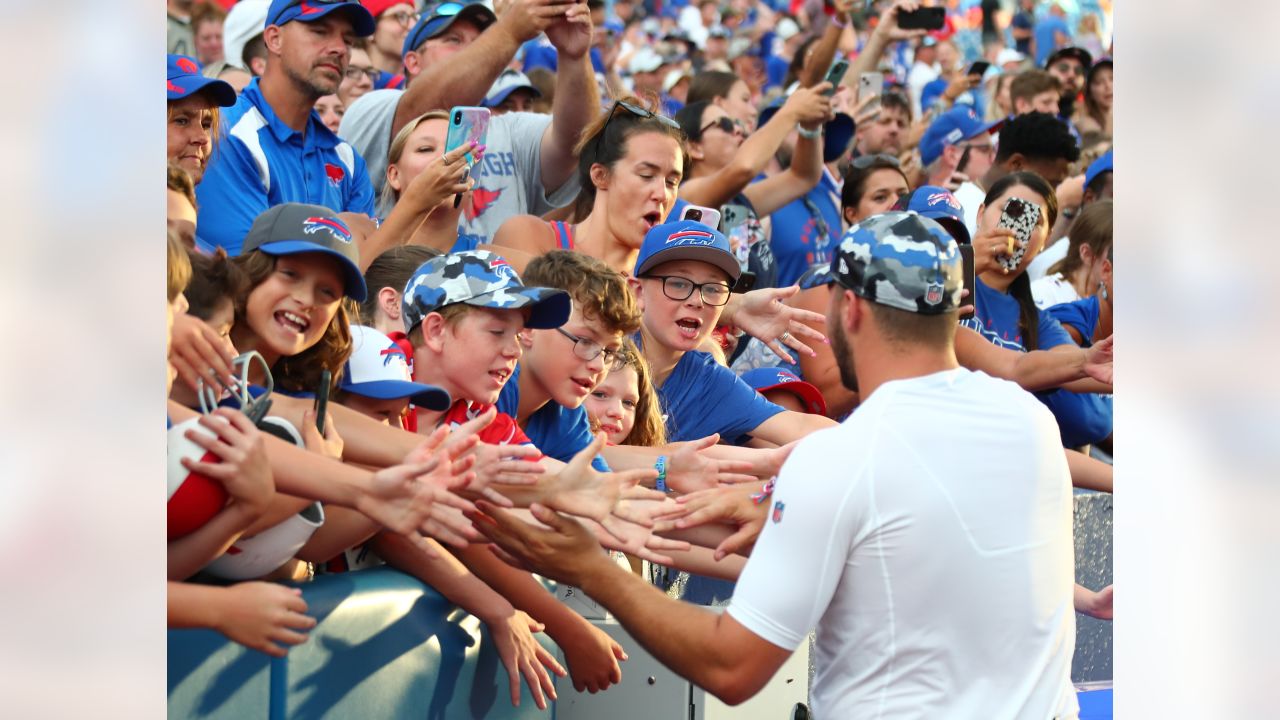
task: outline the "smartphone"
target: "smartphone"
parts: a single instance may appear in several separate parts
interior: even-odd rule
[[[824,80],[832,85],[824,94],[827,96],[833,96],[848,70],[849,64],[848,60],[844,58],[836,58],[829,69]]]
[[[332,376],[330,371],[326,369],[322,371],[318,386],[315,395],[315,406],[317,428],[323,438],[325,430],[325,419],[332,380]]]
[[[680,219],[698,222],[715,229],[719,226],[721,215],[720,211],[711,208],[689,204],[683,210]]]
[[[490,109],[482,107],[456,106],[451,109],[445,147],[446,153],[473,141],[478,145],[485,145],[488,127],[491,116]],[[469,176],[469,172],[478,159],[469,151],[463,156],[467,166],[467,174],[463,177],[464,182]],[[461,194],[456,194],[454,201],[455,209],[460,204]]]
[[[720,223],[719,228],[722,234],[728,235],[735,229],[740,226],[747,220],[748,214],[746,206],[738,204],[727,204],[720,207]]]
[[[883,95],[884,83],[884,75],[880,72],[865,72],[860,75],[859,82],[858,101],[861,101],[868,97]]]
[[[754,289],[757,279],[755,273],[748,271],[742,271],[737,281],[732,288],[732,292],[737,293],[747,293]]]
[[[921,7],[912,11],[905,11],[899,10],[897,14],[897,20],[899,28],[906,30],[922,29],[931,31],[943,29],[945,23],[946,9],[942,7]]]
[[[984,76],[987,70],[990,66],[990,62],[982,60],[978,60],[971,65],[967,71],[967,75],[973,75]]]
[[[1031,235],[1039,224],[1041,213],[1040,206],[1020,198],[1010,197],[1004,206],[997,226],[1014,231],[1016,241],[1008,254],[998,255],[996,259],[1002,267],[1011,272],[1015,271],[1023,258]]]
[[[960,307],[968,307],[974,304],[976,290],[975,275],[974,250],[971,244],[966,243],[957,245],[963,261],[963,288],[969,292],[961,301]]]

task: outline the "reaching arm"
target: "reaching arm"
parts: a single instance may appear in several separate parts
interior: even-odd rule
[[[1077,451],[1069,449],[1065,449],[1073,487],[1111,493],[1113,492],[1113,466],[1107,464]]]
[[[801,438],[813,432],[830,427],[835,427],[837,423],[825,416],[789,411],[784,411],[773,416],[763,422],[749,433],[752,437],[765,440],[780,446]]]
[[[854,60],[844,78],[844,83],[856,92],[858,79],[862,73],[875,71],[883,54],[889,43],[921,37],[928,32],[924,30],[903,30],[899,28],[897,19],[899,11],[909,11],[917,9],[922,4],[916,0],[900,0],[885,9],[881,14],[878,25],[869,36],[863,49]]]
[[[588,53],[591,43],[593,30],[589,11],[585,3],[571,5],[563,18],[551,24],[546,30],[547,36],[557,51],[558,57],[555,92],[552,107],[552,121],[542,136],[540,157],[542,186],[549,195],[571,178],[577,167],[577,159],[574,148],[584,127],[600,113],[600,97]]]
[[[1087,350],[1062,346],[1050,351],[1019,352],[998,347],[982,338],[978,333],[967,327],[962,326],[957,329],[955,344],[957,360],[965,367],[1015,382],[1025,389],[1032,392],[1071,385],[1076,381],[1087,381],[1087,392],[1112,392],[1110,385],[1105,385],[1092,377],[1101,377],[1104,369],[1109,375],[1111,363],[1111,342],[1110,337]]]

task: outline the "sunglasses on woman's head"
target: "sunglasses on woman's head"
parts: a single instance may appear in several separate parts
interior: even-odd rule
[[[878,154],[862,155],[852,160],[851,165],[852,167],[863,171],[877,162],[886,163],[898,168],[900,164],[898,157],[883,153],[876,153]]]
[[[643,119],[652,118],[673,129],[680,130],[679,124],[673,119],[625,101],[616,100],[608,112],[606,121],[595,140],[597,151],[596,157],[598,157],[598,151],[599,143],[603,141],[606,136],[607,129],[617,110],[620,107],[626,110],[634,116]]]
[[[699,131],[699,137],[712,127],[716,127],[727,134],[733,134],[738,131],[745,135],[745,129],[740,122],[727,116],[722,116],[703,127]]]

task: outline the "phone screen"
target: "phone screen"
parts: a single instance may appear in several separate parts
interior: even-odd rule
[[[974,62],[967,71],[967,75],[984,75],[990,66],[990,62],[980,60]]]

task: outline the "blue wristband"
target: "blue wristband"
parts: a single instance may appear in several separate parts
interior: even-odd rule
[[[661,454],[658,458],[655,464],[654,469],[658,472],[658,476],[656,480],[655,486],[658,491],[666,493],[670,491],[666,483],[666,468],[667,456]]]

